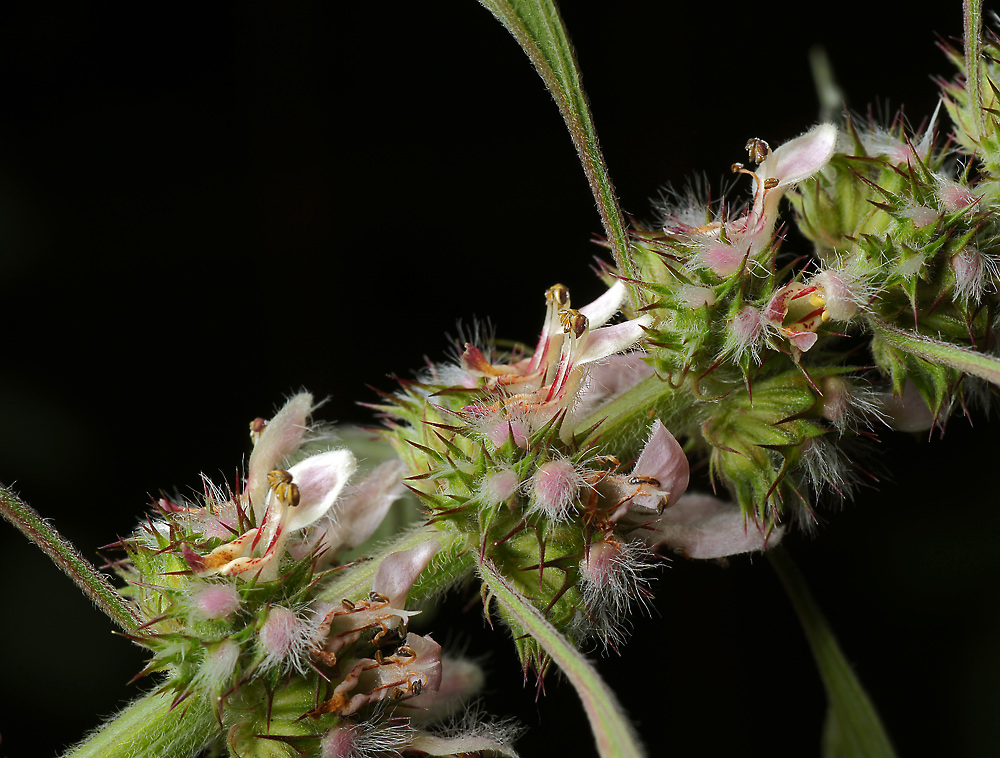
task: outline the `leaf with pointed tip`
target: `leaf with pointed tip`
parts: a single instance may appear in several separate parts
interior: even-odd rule
[[[481,4],[494,15],[515,38],[529,58],[555,100],[569,131],[597,204],[619,273],[627,279],[635,279],[636,272],[621,210],[602,154],[575,58],[564,24],[553,0],[480,0]],[[630,299],[634,308],[643,304],[638,289],[630,282]]]
[[[802,576],[781,545],[765,553],[783,585],[799,618],[818,666],[829,701],[829,710],[827,726],[824,736],[824,755],[830,758],[849,755],[865,758],[894,758],[895,754],[873,704],[845,658],[829,625],[810,593]]]

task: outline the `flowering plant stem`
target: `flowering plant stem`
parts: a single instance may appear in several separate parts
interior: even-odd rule
[[[630,245],[619,204],[602,154],[575,58],[564,24],[552,0],[480,0],[481,4],[491,12],[515,38],[529,58],[555,100],[568,129],[594,196],[619,272],[628,283],[632,305],[636,307],[642,304],[642,298],[632,281],[638,274],[631,256]]]
[[[971,375],[979,377],[1000,387],[1000,360],[989,355],[973,351],[947,342],[937,341],[913,331],[904,330],[871,317],[868,321],[878,336],[895,347],[933,363],[956,369]]]
[[[982,0],[964,0],[963,5],[964,27],[964,44],[966,78],[967,88],[972,97],[974,112],[977,117],[977,136],[981,138],[985,134],[986,120],[986,113],[984,109],[982,73],[980,63],[982,52]]]
[[[64,754],[63,758],[183,758],[196,754],[214,737],[218,735],[219,726],[207,699],[196,695],[173,707],[175,697],[172,693],[164,694],[150,693],[138,699],[82,742]]]
[[[0,512],[31,541],[37,545],[96,605],[124,631],[134,635],[142,622],[136,612],[112,586],[104,575],[55,529],[49,524],[30,506],[5,487],[0,484]]]
[[[892,758],[895,754],[873,704],[846,660],[830,627],[808,589],[803,577],[783,547],[779,546],[770,550],[766,554],[784,587],[799,618],[816,661],[829,701],[829,719],[827,737],[834,730],[840,745],[837,754],[874,758]]]
[[[509,584],[489,559],[483,559],[478,566],[487,592],[497,598],[508,614],[533,636],[571,682],[582,701],[593,731],[600,756],[618,758],[634,758],[645,754],[628,720],[614,694],[591,664],[579,651],[574,644],[553,627],[535,607]]]

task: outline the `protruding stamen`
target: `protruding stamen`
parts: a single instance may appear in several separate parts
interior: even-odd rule
[[[267,478],[268,483],[278,501],[287,506],[294,507],[298,505],[300,501],[300,494],[298,486],[292,482],[292,474],[285,470],[275,469],[268,473]]]
[[[546,303],[555,305],[559,309],[570,308],[570,296],[569,289],[563,285],[557,283],[546,290],[545,295]]]
[[[253,444],[256,445],[264,429],[267,426],[268,420],[263,418],[259,417],[252,420],[249,424],[250,434],[250,438]]]
[[[582,336],[589,326],[589,320],[585,315],[574,309],[568,308],[560,311],[559,316],[563,331],[567,333],[572,333],[578,338]]]
[[[767,142],[759,138],[750,138],[745,146],[751,161],[755,163],[759,164],[765,160],[771,151]]]

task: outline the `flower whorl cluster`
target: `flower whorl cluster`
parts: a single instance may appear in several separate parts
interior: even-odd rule
[[[117,565],[140,612],[147,620],[136,639],[154,652],[143,674],[161,670],[168,676],[162,691],[174,691],[176,708],[189,698],[204,698],[214,706],[221,730],[219,736],[234,755],[292,755],[307,747],[311,754],[348,757],[367,754],[366,740],[392,754],[411,749],[428,735],[410,725],[410,716],[434,705],[448,660],[432,637],[409,632],[409,619],[417,612],[406,609],[407,593],[440,547],[430,538],[381,560],[365,593],[333,603],[318,598],[328,577],[337,573],[337,553],[365,542],[403,491],[401,464],[397,460],[377,466],[359,486],[348,482],[358,463],[346,448],[305,453],[324,441],[306,425],[313,406],[311,395],[294,396],[268,423],[258,419],[251,426],[254,445],[243,489],[229,493],[209,484],[202,503],[158,501],[159,515],[121,543],[129,558]],[[441,747],[461,749],[463,736],[454,734]],[[508,747],[496,743],[492,752],[511,755]]]
[[[763,524],[813,521],[814,496],[823,488],[846,494],[854,478],[839,448],[858,444],[856,432],[882,420],[912,430],[917,416],[939,426],[974,385],[959,369],[915,356],[893,337],[897,334],[989,352],[996,350],[993,320],[997,305],[996,222],[980,201],[985,190],[965,176],[956,178],[944,171],[944,152],[933,149],[934,120],[919,137],[907,138],[900,123],[891,129],[861,128],[849,119],[843,128],[824,123],[772,151],[764,141],[752,138],[746,146],[756,171],[734,163],[733,172],[752,176],[753,200],[734,220],[705,208],[700,217],[693,199],[678,210],[668,209],[661,228],[636,231],[634,251],[638,284],[654,301],[644,312],[653,317],[645,342],[650,364],[673,389],[692,392],[694,400],[683,424],[672,429],[688,438],[692,454],[707,456],[712,476],[732,491],[747,516]],[[781,255],[782,234],[775,233],[780,197],[790,198],[800,230],[814,245],[814,258],[806,262]]]
[[[546,311],[539,339],[532,354],[487,355],[482,345],[465,344],[460,365],[433,369],[421,382],[403,381],[403,393],[384,396],[383,411],[398,420],[387,433],[411,472],[411,485],[426,507],[431,524],[443,532],[463,535],[465,563],[493,566],[557,628],[579,644],[590,637],[612,647],[622,640],[630,607],[649,596],[644,571],[653,564],[653,551],[661,549],[695,558],[712,558],[760,549],[777,542],[782,534],[747,521],[739,509],[710,497],[686,496],[689,474],[688,458],[672,434],[644,410],[639,418],[630,418],[607,445],[600,436],[609,429],[607,411],[645,382],[660,384],[638,349],[653,321],[649,314],[608,325],[624,303],[625,287],[617,281],[595,302],[574,310],[567,287],[555,285],[545,293]],[[498,611],[511,628],[523,666],[544,675],[549,661],[538,645],[502,607]]]

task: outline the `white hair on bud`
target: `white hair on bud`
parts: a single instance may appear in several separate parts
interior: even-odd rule
[[[447,756],[471,753],[509,758],[517,758],[517,754],[513,748],[513,743],[524,730],[511,720],[486,719],[478,707],[474,706],[465,710],[462,716],[428,731],[417,731],[410,741],[409,748],[432,755]]]
[[[371,718],[356,722],[346,721],[328,730],[321,739],[319,757],[324,758],[378,758],[398,755],[408,747],[414,733],[405,720],[397,718],[385,718],[383,712]]]
[[[608,649],[617,649],[625,640],[629,618],[636,604],[649,611],[649,580],[642,575],[658,563],[648,548],[641,541],[609,541],[595,543],[590,546],[589,553],[580,563],[580,578],[578,586],[586,609],[586,618],[578,618],[577,623],[583,636],[596,637]]]
[[[310,620],[300,618],[296,612],[283,606],[272,606],[258,633],[258,648],[264,655],[259,664],[259,670],[265,672],[275,669],[293,670],[304,675],[309,668],[306,658],[316,630]]]

